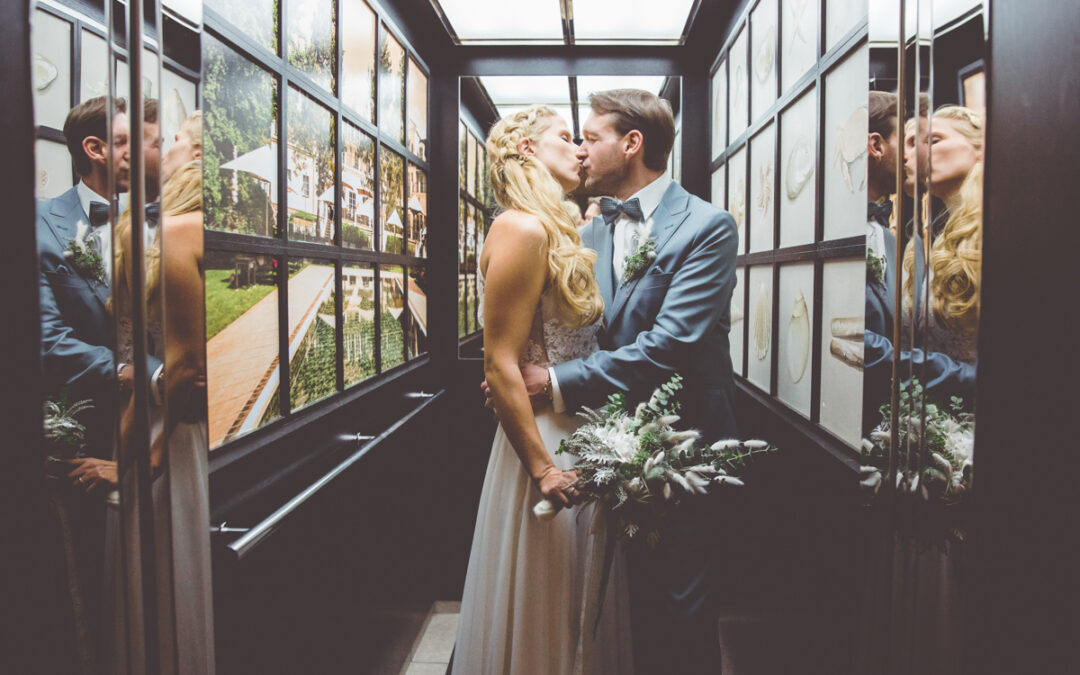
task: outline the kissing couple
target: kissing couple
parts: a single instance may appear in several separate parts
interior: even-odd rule
[[[594,504],[564,510],[548,521],[534,517],[533,508],[542,498],[567,508],[575,505],[573,458],[554,451],[581,423],[575,413],[583,406],[597,408],[615,391],[625,392],[630,409],[678,371],[684,376],[681,418],[708,442],[736,436],[728,336],[738,237],[733,216],[688,193],[665,173],[676,132],[670,104],[642,90],[618,89],[593,94],[579,147],[564,121],[548,106],[534,105],[500,120],[487,137],[491,186],[502,211],[492,224],[479,260],[483,299],[486,391],[499,419],[483,487],[467,572],[452,672],[456,675],[509,675],[717,673],[720,667],[717,621],[711,579],[716,543],[708,499],[685,505],[653,551],[638,546],[617,549],[596,624],[585,626],[580,619],[587,588],[586,562]],[[602,214],[578,230],[579,210],[566,194],[578,190],[583,174],[586,193],[612,196],[601,201]]]

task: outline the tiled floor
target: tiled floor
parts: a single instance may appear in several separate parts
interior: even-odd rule
[[[455,642],[460,608],[460,602],[435,602],[426,623],[415,643],[411,654],[402,671],[402,675],[442,675],[446,673]]]

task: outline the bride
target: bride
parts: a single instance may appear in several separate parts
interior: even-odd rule
[[[542,498],[568,508],[574,500],[572,457],[553,453],[579,424],[571,413],[555,414],[549,404],[534,413],[518,366],[527,362],[545,367],[588,355],[598,349],[596,335],[604,306],[591,269],[597,255],[581,245],[578,208],[563,197],[579,183],[578,149],[565,122],[548,106],[535,105],[498,121],[487,140],[492,188],[503,211],[493,222],[479,261],[483,289],[485,373],[500,420],[485,477],[466,578],[452,673],[456,675],[559,675],[565,673],[632,673],[628,597],[621,555],[615,558],[597,624],[580,627],[592,507],[563,509],[552,519],[540,521],[532,509]]]

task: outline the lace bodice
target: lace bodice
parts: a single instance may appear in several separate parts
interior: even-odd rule
[[[543,294],[534,316],[529,338],[520,362],[537,365],[545,368],[589,355],[599,350],[598,335],[601,325],[599,321],[577,329],[567,326],[559,317],[553,292],[547,289]],[[481,300],[478,309],[481,325],[483,321],[483,276],[478,274],[478,290]]]
[[[929,351],[943,353],[955,361],[973,364],[977,363],[977,335],[975,331],[963,331],[951,328],[941,320],[934,311],[914,312],[916,335],[925,336],[925,343],[914,345]],[[912,299],[906,293],[903,300],[903,321],[901,333],[901,344],[903,349],[911,349]],[[932,307],[932,296],[930,302]]]

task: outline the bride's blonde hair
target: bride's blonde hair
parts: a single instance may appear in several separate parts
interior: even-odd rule
[[[534,105],[500,120],[492,129],[486,141],[490,167],[489,174],[495,199],[502,208],[521,211],[538,217],[547,234],[548,277],[564,322],[573,327],[588,325],[598,319],[603,311],[603,302],[592,271],[596,253],[582,246],[577,227],[580,221],[580,211],[576,204],[566,199],[562,187],[544,164],[534,157],[521,154],[517,146],[524,138],[536,141],[558,115],[552,108],[542,105]]]
[[[931,247],[929,255],[929,266],[932,276],[930,287],[933,311],[950,329],[967,332],[975,330],[978,322],[982,231],[983,165],[979,160],[971,169],[959,188],[959,207],[949,212],[947,221]],[[983,117],[976,111],[962,106],[947,106],[935,111],[934,118],[948,119],[977,151],[983,148]],[[913,294],[914,260],[913,247],[909,244],[903,263],[906,276],[904,287],[905,292],[909,297]]]

